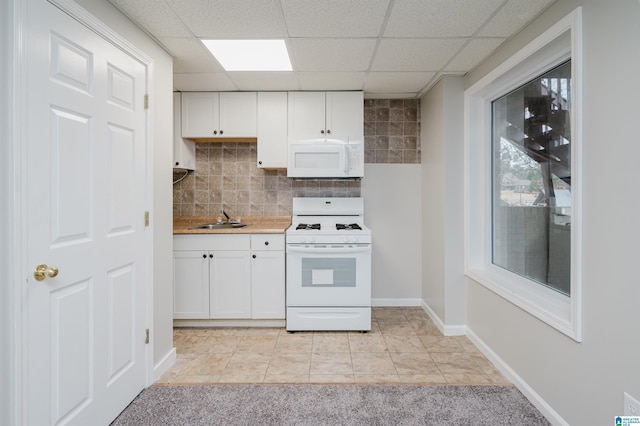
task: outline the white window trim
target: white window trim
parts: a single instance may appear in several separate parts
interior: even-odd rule
[[[582,341],[582,176],[581,171],[582,167],[582,47],[581,8],[577,8],[465,91],[465,274],[471,278],[537,318],[577,341]],[[571,129],[572,182],[571,269],[570,296],[566,296],[526,278],[492,264],[492,232],[491,111],[491,102],[568,59],[572,60],[572,96]]]

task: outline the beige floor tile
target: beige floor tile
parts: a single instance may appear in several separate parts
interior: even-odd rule
[[[442,373],[446,375],[449,374],[484,374],[482,369],[468,353],[430,353],[431,356]]]
[[[453,337],[437,336],[420,336],[420,340],[428,352],[464,352],[463,348],[458,341],[458,340]]]
[[[334,353],[318,352],[320,353],[313,352],[311,356],[311,360],[310,375],[334,375],[349,374],[353,375],[353,369],[350,352],[338,352]]]
[[[418,336],[389,336],[385,335],[384,340],[389,352],[425,352],[425,348],[422,343]]]
[[[291,334],[284,332],[286,333],[279,333],[274,350],[275,353],[311,353],[313,342],[313,333],[297,333]]]
[[[410,352],[404,352],[400,353],[391,353],[391,357],[394,365],[399,375],[408,375],[412,374],[425,375],[439,375],[441,373],[436,364],[431,358],[429,354],[425,352],[420,353]]]
[[[481,384],[486,385],[491,385],[493,384],[488,376],[483,374],[458,373],[460,374],[444,374],[448,384],[465,385],[477,385]]]
[[[377,323],[379,324],[381,333],[386,336],[417,335],[413,329],[408,321],[385,321],[381,320]]]
[[[309,380],[310,383],[354,383],[354,376],[347,374],[326,374],[328,375],[320,374],[311,374]]]
[[[188,362],[178,373],[179,376],[208,376],[221,374],[228,364],[232,355],[228,354],[208,354],[199,356]]]
[[[389,353],[385,353],[373,352],[369,353],[361,352],[355,352],[351,354],[354,373],[358,375],[377,374],[384,375],[393,374],[397,374],[395,367]]]
[[[310,375],[311,357],[311,353],[306,354],[294,353],[276,353],[271,358],[267,371],[267,375]]]
[[[348,333],[350,352],[387,352],[388,350],[387,346],[383,337],[381,334],[361,333]]]
[[[211,336],[206,338],[203,346],[201,350],[210,353],[232,353],[236,351],[239,343],[243,337],[235,336]]]
[[[348,337],[347,333],[333,333],[329,334],[321,333],[314,333],[312,351],[314,352],[344,352],[348,353],[350,350]]]
[[[240,353],[246,352],[251,353],[270,354],[274,349],[277,340],[277,336],[265,336],[251,335],[249,336],[245,335],[241,340],[238,345],[236,351]]]
[[[368,333],[350,332],[306,332],[288,333],[285,328],[218,327],[214,328],[176,328],[173,335],[178,357],[174,366],[158,380],[158,384],[219,383],[409,383],[431,385],[450,383],[512,385],[465,336],[444,337],[421,307],[398,308],[376,307],[372,309],[372,330]]]
[[[232,355],[222,373],[225,376],[239,376],[260,375],[264,376],[268,367],[270,359],[270,355],[266,355],[251,353],[236,353]]]

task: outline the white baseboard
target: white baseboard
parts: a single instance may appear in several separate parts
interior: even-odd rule
[[[375,307],[416,307],[421,305],[421,299],[415,298],[379,298],[373,298],[372,301],[372,306]]]
[[[444,336],[462,336],[466,334],[467,330],[466,325],[446,325],[442,320],[430,307],[426,302],[422,301],[420,305],[423,309],[436,325],[441,332],[442,332]]]
[[[154,383],[176,363],[177,355],[176,348],[172,348],[163,359],[158,362],[154,367],[153,372],[153,382],[148,385],[150,385]]]
[[[488,360],[492,362],[500,372],[516,386],[525,396],[547,419],[552,424],[558,426],[568,426],[569,424],[535,391],[503,360],[483,341],[471,330],[467,328],[467,336],[474,344],[485,356]]]

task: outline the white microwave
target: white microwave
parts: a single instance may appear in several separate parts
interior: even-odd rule
[[[364,174],[364,141],[320,140],[290,141],[288,152],[288,163],[287,176],[298,178],[362,178]]]

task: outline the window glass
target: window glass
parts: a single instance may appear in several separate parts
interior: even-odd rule
[[[492,262],[496,265],[570,296],[571,244],[571,143],[570,124],[571,100],[571,61],[567,61],[507,94],[492,102],[492,186],[493,190],[492,217]]]

